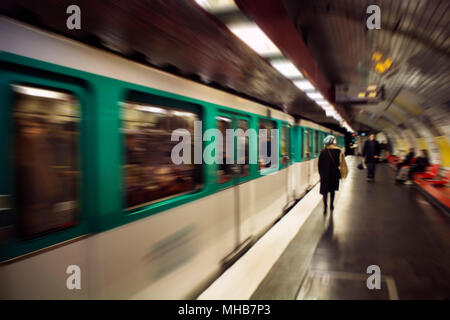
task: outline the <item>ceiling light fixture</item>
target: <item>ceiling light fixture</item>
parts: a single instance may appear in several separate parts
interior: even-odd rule
[[[315,91],[315,87],[313,86],[309,80],[305,79],[301,80],[298,80],[294,81],[294,85],[295,85],[300,89],[305,92],[310,91]]]
[[[231,32],[234,34],[244,42],[251,48],[260,55],[264,57],[277,55],[281,55],[280,51],[275,45],[259,27],[255,23],[251,22],[240,22],[236,23],[232,23],[227,25]]]
[[[325,100],[323,96],[317,91],[313,92],[306,92],[307,96],[312,99],[315,100],[321,100],[319,101]]]
[[[302,73],[298,70],[292,62],[286,59],[275,59],[271,61],[270,60],[271,65],[287,78],[296,78],[303,77]]]
[[[195,0],[197,4],[207,11],[212,13],[215,14],[232,11],[239,10],[234,1],[235,0]]]

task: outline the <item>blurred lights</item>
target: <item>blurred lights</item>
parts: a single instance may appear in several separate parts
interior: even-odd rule
[[[57,99],[62,100],[66,100],[70,99],[70,95],[64,93],[42,89],[35,88],[18,85],[14,85],[12,86],[14,91],[23,94],[28,95],[45,98]]]
[[[231,32],[239,38],[260,55],[264,57],[267,56],[279,55],[281,54],[279,50],[275,45],[255,23],[249,22],[241,22],[237,23],[234,23],[227,25]]]
[[[314,100],[317,100],[324,101],[324,97],[318,92],[317,91],[315,92],[306,92],[307,96]]]
[[[195,0],[197,4],[201,6],[204,9],[212,13],[217,13],[231,11],[238,10],[238,9],[234,1],[235,0]]]
[[[258,54],[263,57],[273,57],[270,61],[271,65],[288,79],[299,79],[292,82],[325,111],[326,115],[333,118],[349,131],[353,131],[351,127],[344,121],[337,111],[335,107],[326,100],[308,79],[304,78],[303,74],[297,68],[291,61],[285,58],[277,47],[263,31],[253,22],[249,20],[244,22],[229,23],[227,26],[231,32],[245,43]],[[197,4],[212,14],[217,14],[223,12],[240,11],[233,0],[196,0]],[[376,62],[380,61],[382,54],[376,51],[372,58]],[[175,114],[178,112],[171,112]]]
[[[134,109],[141,111],[155,113],[166,114],[167,112],[167,111],[161,108],[148,106],[138,106]]]
[[[377,85],[370,85],[367,87],[367,91],[375,91],[377,89]]]
[[[217,119],[218,120],[227,122],[231,122],[231,119],[230,118],[218,116]]]
[[[374,68],[377,72],[381,74],[385,72],[391,67],[392,63],[392,58],[390,57],[387,58],[383,61],[382,62],[383,54],[377,51],[375,52],[374,52],[372,56],[372,60],[376,63]],[[369,91],[370,91],[369,87],[368,90]]]
[[[366,92],[359,92],[358,94],[358,98],[364,98],[366,94],[364,93]]]
[[[383,73],[389,69],[392,64],[392,60],[389,58],[388,58],[383,62],[378,62],[375,67],[375,70],[379,73]]]
[[[373,53],[372,58],[373,61],[377,61],[377,62],[381,60],[382,54],[382,53],[376,51],[376,52]]]
[[[185,117],[195,117],[197,116],[193,113],[189,112],[173,111],[171,113],[176,116]]]
[[[288,78],[292,78],[303,77],[302,73],[298,70],[292,62],[286,59],[276,59],[271,61],[272,66],[276,69],[286,77]]]
[[[314,91],[315,89],[315,87],[311,84],[309,80],[303,79],[305,80],[298,80],[294,81],[294,85],[295,85],[300,89],[305,92],[310,91]]]

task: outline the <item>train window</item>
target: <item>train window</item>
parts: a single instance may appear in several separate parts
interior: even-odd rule
[[[132,101],[126,101],[121,107],[121,130],[124,135],[125,153],[124,171],[125,195],[126,207],[131,210],[153,202],[193,191],[199,189],[201,185],[201,165],[195,165],[193,160],[194,152],[194,121],[199,120],[198,113],[174,108]],[[177,129],[187,129],[191,143],[191,159],[190,164],[186,163],[175,165],[171,158],[171,150],[179,141],[171,141],[171,133]]]
[[[276,124],[275,122],[270,120],[260,119],[259,122],[259,128],[260,132],[259,137],[259,148],[261,149],[265,144],[267,155],[267,157],[270,159],[271,155],[271,150],[272,142],[271,131],[272,129],[276,129]],[[263,161],[260,157],[259,162],[259,167],[260,169],[273,167],[271,166],[275,164],[272,164],[270,160],[269,163],[263,163]],[[261,131],[262,129],[266,129],[267,131],[265,135],[263,135]]]
[[[300,145],[300,155],[303,159],[304,155],[304,143],[303,139],[304,133],[304,129],[302,128],[300,128],[301,132],[300,130],[300,137],[299,141]]]
[[[314,153],[316,156],[319,152],[319,136],[318,131],[315,130],[314,133],[314,149],[315,147]]]
[[[308,129],[304,129],[304,159],[309,159],[311,156],[311,145],[310,132]]]
[[[26,238],[30,238],[59,230],[75,225],[78,219],[79,205],[78,194],[80,179],[78,151],[78,124],[80,120],[80,108],[77,100],[73,95],[63,92],[13,84],[13,121],[15,150],[14,154],[15,178],[15,200],[18,217],[18,225],[19,233]]]
[[[281,135],[281,155],[282,159],[280,164],[285,165],[288,163],[290,152],[290,145],[289,132],[289,128],[286,126],[282,126]]]
[[[220,116],[216,118],[216,124],[218,129],[222,135],[222,141],[219,140],[215,143],[222,145],[215,151],[221,150],[222,154],[217,156],[222,159],[222,163],[218,165],[217,178],[219,183],[225,183],[230,181],[232,177],[232,165],[227,163],[227,159],[226,146],[223,142],[226,138],[226,129],[232,129],[232,120],[227,117]]]
[[[241,153],[243,155],[244,159],[238,159],[238,161],[240,169],[240,175],[241,177],[245,177],[249,175],[249,137],[250,136],[247,135],[243,136],[238,136],[238,139],[240,139],[237,144],[238,149],[237,156],[238,158]],[[245,133],[249,129],[249,125],[248,121],[244,120],[238,120],[238,129],[242,129]],[[239,149],[244,148],[244,151]]]

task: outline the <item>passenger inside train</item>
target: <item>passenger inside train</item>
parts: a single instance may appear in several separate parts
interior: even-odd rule
[[[173,300],[173,314],[187,319],[195,315],[216,318],[246,315],[280,318],[277,300],[288,300],[296,311],[303,300],[450,300],[450,73],[449,38],[450,6],[446,0],[353,1],[349,0],[204,0],[128,1],[8,0],[0,1],[0,300]],[[211,301],[235,301],[213,309]]]

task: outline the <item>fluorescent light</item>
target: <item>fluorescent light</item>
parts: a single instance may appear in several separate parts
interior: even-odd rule
[[[134,109],[141,111],[155,113],[166,114],[167,112],[167,111],[161,108],[149,106],[138,106]]]
[[[307,91],[314,91],[315,89],[315,87],[311,84],[309,80],[305,79],[301,80],[298,80],[294,81],[294,85],[295,85],[300,89],[306,92]]]
[[[377,92],[375,91],[371,91],[373,92],[369,92],[368,97],[371,98],[375,98],[377,94]]]
[[[230,118],[218,116],[217,119],[223,121],[227,122],[231,122],[231,119]]]
[[[271,61],[270,62],[275,69],[276,69],[286,77],[288,78],[292,78],[303,77],[302,73],[300,72],[292,62],[286,59],[275,59]]]
[[[62,100],[68,100],[70,99],[70,95],[63,93],[55,91],[48,90],[18,85],[12,85],[14,91],[22,94],[40,97],[45,98],[57,99]]]
[[[307,96],[312,99],[315,100],[324,100],[324,98],[320,93],[316,91],[317,92],[306,92]]]
[[[315,102],[319,105],[324,106],[331,106],[328,101],[324,100],[318,100]]]
[[[234,1],[235,0],[195,0],[197,3],[199,5],[204,9],[214,14],[224,12],[228,12],[232,11],[239,10]]]
[[[277,47],[273,43],[255,23],[247,22],[241,22],[239,23],[234,23],[227,25],[231,32],[233,33],[261,56],[267,56],[280,55],[281,53]]]
[[[171,113],[176,116],[185,117],[195,117],[195,114],[190,112],[184,112],[176,111],[172,111]]]
[[[376,90],[377,86],[378,85],[370,85],[367,87],[367,91],[372,91]]]
[[[359,92],[358,94],[358,98],[364,98],[366,94],[365,92]]]

